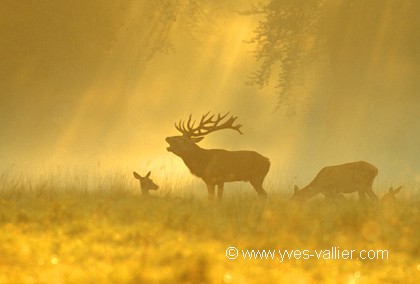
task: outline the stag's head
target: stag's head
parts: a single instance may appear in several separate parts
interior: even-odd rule
[[[186,122],[181,120],[177,123],[175,123],[175,128],[183,135],[167,137],[166,140],[168,142],[169,146],[167,150],[179,156],[181,156],[189,152],[196,147],[199,147],[195,144],[199,142],[204,138],[204,136],[210,133],[218,130],[227,129],[232,129],[238,131],[241,135],[242,133],[240,130],[241,124],[234,125],[234,121],[238,118],[233,116],[225,120],[229,113],[222,115],[218,114],[216,118],[214,114],[209,116],[210,112],[204,114],[196,127],[196,121],[192,121],[192,114]]]

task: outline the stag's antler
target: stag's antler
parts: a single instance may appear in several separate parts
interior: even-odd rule
[[[229,112],[224,115],[218,114],[217,118],[214,118],[214,115],[209,116],[210,112],[204,114],[201,119],[199,124],[196,128],[195,125],[196,121],[192,122],[192,117],[191,113],[187,122],[180,120],[178,124],[175,123],[175,128],[179,131],[184,135],[190,137],[194,137],[203,136],[215,131],[225,129],[232,129],[237,131],[241,134],[243,134],[240,129],[241,124],[233,125],[235,121],[238,117],[232,116],[222,124],[218,124],[225,118],[226,118]]]

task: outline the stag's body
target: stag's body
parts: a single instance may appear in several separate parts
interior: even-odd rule
[[[347,193],[358,192],[360,201],[364,202],[367,194],[371,199],[378,200],[378,198],[372,189],[373,182],[378,173],[378,169],[374,166],[364,161],[354,162],[340,165],[324,167],[317,175],[311,183],[301,190],[299,190],[296,185],[293,199],[302,200],[308,199],[320,193],[322,193],[327,198],[333,199],[338,197],[343,193]]]
[[[167,137],[166,140],[169,144],[168,150],[181,158],[192,173],[203,180],[207,186],[209,195],[209,199],[213,199],[216,185],[218,188],[218,197],[222,198],[224,186],[224,182],[245,181],[249,181],[255,189],[259,195],[265,197],[266,193],[262,186],[265,177],[269,170],[270,164],[269,159],[253,151],[230,151],[222,149],[203,149],[196,144],[204,138],[202,137],[192,137],[205,135],[210,132],[203,133],[201,132],[196,135],[192,135],[191,130],[189,133],[184,129],[179,126],[176,128],[185,134],[180,136]],[[222,128],[215,129],[233,128],[239,131],[240,124],[236,129],[232,122],[237,118],[231,118],[228,128],[225,124]],[[209,129],[202,126],[206,123],[205,116],[203,116],[200,130],[204,129]],[[217,121],[211,121],[212,116],[209,121],[217,125]],[[222,119],[226,116],[219,116],[218,121]]]

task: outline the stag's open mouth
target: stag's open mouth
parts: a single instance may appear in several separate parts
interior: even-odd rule
[[[170,143],[168,141],[169,145],[166,149],[168,150],[166,151],[172,152],[172,147]]]
[[[169,145],[169,147],[165,148],[168,150],[166,151],[172,152],[172,147],[170,146],[172,146],[169,140],[169,137],[168,137],[165,139],[166,141]]]

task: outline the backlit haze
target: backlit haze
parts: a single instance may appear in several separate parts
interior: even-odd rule
[[[200,1],[196,11],[186,5],[177,8],[176,21],[169,21],[174,15],[168,7],[145,1],[0,1],[0,168],[4,171],[34,172],[61,169],[77,169],[112,172],[129,176],[133,170],[143,174],[152,169],[155,181],[194,180],[181,159],[166,150],[165,137],[179,134],[173,124],[191,114],[198,119],[206,112],[223,113],[230,111],[242,125],[243,136],[230,129],[211,134],[199,143],[203,148],[243,149],[254,150],[268,157],[272,163],[265,185],[267,191],[288,190],[296,183],[302,186],[309,182],[323,166],[365,160],[377,166],[380,171],[375,185],[415,184],[420,182],[420,71],[420,51],[406,46],[420,46],[419,34],[405,34],[411,42],[387,42],[387,33],[401,28],[396,5],[384,8],[383,18],[373,34],[362,34],[365,28],[351,25],[340,33],[342,37],[335,50],[343,65],[351,64],[353,53],[360,59],[361,47],[351,41],[356,33],[361,38],[370,37],[367,60],[363,67],[346,68],[343,76],[333,76],[338,69],[325,70],[325,64],[311,68],[304,78],[304,85],[294,89],[292,106],[280,106],[276,86],[276,73],[265,89],[247,84],[249,78],[260,66],[255,57],[256,43],[248,43],[254,36],[259,22],[264,16],[238,12],[250,10],[257,1]],[[331,92],[333,84],[340,87],[341,92]],[[348,78],[344,84],[333,78]],[[352,13],[346,15],[352,23]]]

